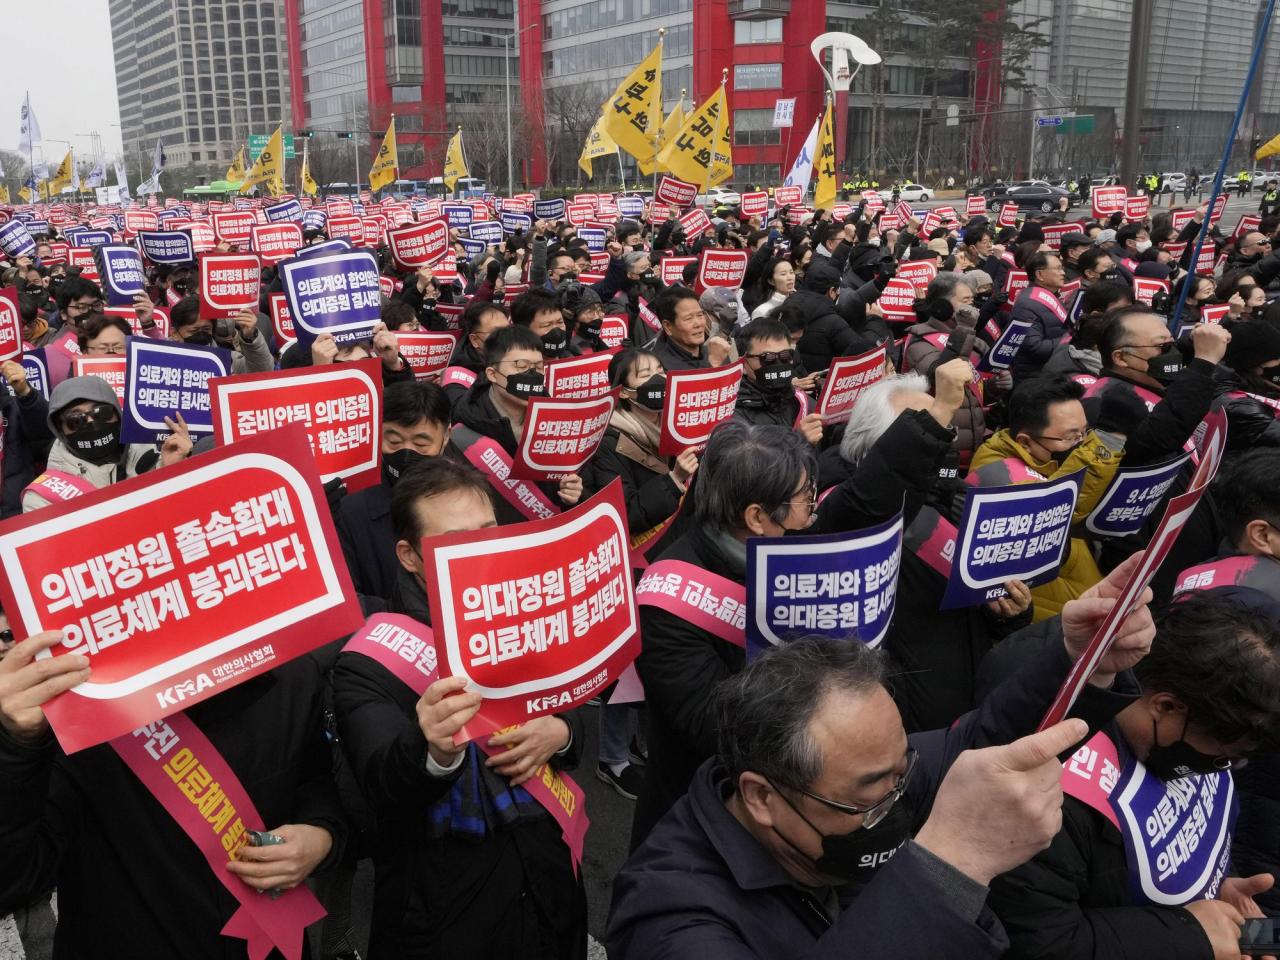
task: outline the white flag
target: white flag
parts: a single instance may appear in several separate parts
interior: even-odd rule
[[[151,179],[155,180],[164,169],[166,164],[166,156],[164,152],[162,141],[158,139],[155,146],[153,157],[153,163],[151,175]]]
[[[129,189],[126,167],[122,159],[117,159],[114,163],[116,177],[120,190],[120,194],[122,198],[128,198],[130,194]]]
[[[34,144],[41,142],[42,136],[38,121],[31,107],[28,92],[21,108],[20,134],[19,141],[19,151],[28,153],[32,151]]]
[[[139,185],[136,192],[140,195],[147,195],[159,193],[162,190],[159,183],[158,176],[153,176]]]
[[[41,163],[33,166],[33,177],[38,183],[49,179],[50,175],[47,163]]]
[[[99,187],[105,186],[106,182],[105,162],[101,158],[96,161],[94,166],[85,181],[84,185],[86,189],[93,189]]]
[[[790,171],[784,181],[783,186],[801,186],[803,192],[807,192],[812,171],[822,117],[819,117],[815,122],[804,143]]]
[[[78,194],[82,188],[78,165],[75,161],[73,157],[71,174],[72,174],[70,189]],[[63,192],[67,192],[64,188]]]
[[[6,174],[4,169],[2,160],[0,160],[0,179],[5,178]]]

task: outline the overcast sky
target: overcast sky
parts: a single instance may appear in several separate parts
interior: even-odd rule
[[[102,137],[104,150],[113,154],[121,150],[119,115],[107,0],[38,0],[5,12],[5,23],[12,30],[5,43],[6,83],[0,85],[0,148],[15,150],[18,143],[21,105],[27,90],[44,139],[46,157],[56,164],[67,147],[55,141],[71,141],[79,155],[90,157],[90,137],[77,135],[97,131]]]

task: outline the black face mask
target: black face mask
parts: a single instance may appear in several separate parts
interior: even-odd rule
[[[791,384],[794,373],[794,363],[778,363],[761,366],[755,373],[757,386],[763,393],[778,395],[784,394],[791,389]]]
[[[1115,281],[1121,278],[1120,272],[1116,269],[1112,269],[1100,275],[1099,279],[1107,281]]]
[[[213,334],[211,330],[198,330],[184,337],[184,342],[192,345],[205,346],[212,344],[213,340]]]
[[[1219,765],[1218,758],[1205,754],[1191,746],[1185,739],[1186,721],[1179,739],[1167,745],[1159,745],[1156,724],[1153,719],[1153,737],[1154,745],[1143,762],[1146,769],[1155,776],[1163,781],[1169,781],[1199,774],[1217,773],[1226,768]]]
[[[636,388],[636,402],[641,406],[654,411],[661,411],[664,404],[666,392],[666,377],[660,374],[656,374]]]
[[[1147,374],[1163,384],[1167,384],[1173,381],[1181,372],[1184,366],[1182,355],[1176,344],[1170,346],[1167,350],[1153,358],[1147,360]]]
[[[816,869],[824,875],[846,882],[855,881],[860,884],[869,883],[877,870],[890,860],[911,836],[911,818],[905,802],[900,798],[880,822],[870,829],[858,828],[846,834],[822,834],[788,798],[779,794],[806,824],[822,836],[822,855],[813,862]],[[774,826],[774,830],[790,846],[808,859],[808,855]]]
[[[553,327],[542,336],[541,350],[546,357],[556,357],[568,342],[568,335],[566,329],[562,327]]]
[[[531,369],[523,373],[506,376],[506,383],[504,388],[508,394],[519,399],[527,400],[535,396],[547,396],[543,374]]]
[[[1078,443],[1063,451],[1049,451],[1050,457],[1057,465],[1060,469],[1064,465],[1067,460],[1081,444]]]
[[[390,453],[383,453],[382,458],[382,476],[384,483],[393,487],[408,469],[416,464],[429,461],[433,458],[406,447]]]
[[[63,438],[75,456],[95,465],[100,465],[116,461],[119,457],[121,428],[120,423],[111,424],[102,424],[92,423]]]

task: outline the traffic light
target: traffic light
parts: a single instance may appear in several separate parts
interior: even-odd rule
[[[295,137],[299,138],[303,138],[310,139],[313,137],[313,131],[307,130],[301,130],[296,132]]]
[[[350,131],[340,131],[336,134],[339,139],[353,139],[354,134]]]

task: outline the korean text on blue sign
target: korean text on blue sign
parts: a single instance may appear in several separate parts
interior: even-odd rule
[[[191,263],[195,261],[191,234],[184,231],[140,231],[138,237],[143,252],[148,259],[155,263],[174,264]]]
[[[503,211],[500,215],[502,229],[509,234],[519,231],[527,233],[532,229],[532,218],[527,214],[519,212]]]
[[[145,293],[146,276],[141,257],[137,250],[131,246],[122,244],[107,244],[95,248],[95,256],[108,306],[132,305],[136,297]]]
[[[578,238],[585,242],[588,250],[597,252],[605,250],[606,236],[606,230],[598,228],[579,228],[577,231]]]
[[[298,221],[302,219],[303,215],[301,204],[295,198],[266,206],[262,209],[268,222],[279,222]]]
[[[987,353],[980,360],[978,369],[985,372],[1008,369],[1024,342],[1031,325],[1029,320],[1011,320]]]
[[[165,439],[172,431],[165,423],[165,418],[174,419],[175,412],[181,413],[193,437],[214,433],[208,382],[210,378],[231,375],[232,357],[229,350],[134,337],[129,337],[126,346],[126,398],[122,440],[127,443],[152,443]]]
[[[645,202],[642,197],[634,196],[622,196],[617,199],[617,204],[620,216],[638,219],[643,216],[645,208]]]
[[[319,334],[328,333],[339,344],[369,339],[381,313],[381,295],[377,260],[372,252],[362,249],[321,256],[302,257],[280,263],[279,272],[298,340],[307,347]]]
[[[339,238],[322,242],[301,248],[296,255],[300,258],[305,257],[321,256],[353,250],[353,245],[347,240]]]
[[[474,209],[468,204],[445,204],[442,208],[442,214],[448,223],[450,227],[469,227],[474,219]]]
[[[304,212],[302,216],[302,224],[304,231],[318,231],[323,232],[327,224],[327,214],[324,210],[311,209]]]
[[[20,361],[25,373],[28,386],[42,397],[47,400],[51,389],[48,362],[44,347],[26,352],[21,356]]]
[[[469,233],[472,240],[479,241],[484,244],[500,244],[503,239],[503,224],[491,220],[472,223],[469,228]]]
[[[1069,546],[1070,530],[1083,470],[1069,476],[1047,481],[992,488],[974,488],[969,491],[958,532],[955,554],[941,610],[972,606],[1006,597],[1005,582],[1015,578],[1030,586],[1054,579]]]
[[[1096,535],[1120,537],[1137,533],[1160,506],[1190,457],[1190,453],[1185,453],[1171,460],[1151,466],[1120,466],[1110,485],[1094,509],[1085,520],[1085,528]]]
[[[64,236],[73,247],[87,248],[111,242],[113,238],[111,232],[104,230],[94,230],[81,227],[76,228],[69,228],[64,231]]]
[[[35,242],[25,223],[18,219],[14,219],[0,225],[0,251],[12,258],[33,254],[36,246]]]
[[[903,534],[901,513],[889,521],[858,531],[833,535],[749,539],[747,543],[747,653],[749,660],[767,648],[799,638],[816,635],[860,641],[871,647],[879,647],[887,633],[895,607]]]
[[[566,201],[562,198],[545,200],[536,200],[533,205],[534,215],[537,219],[549,221],[558,221],[564,219],[566,212]]]

